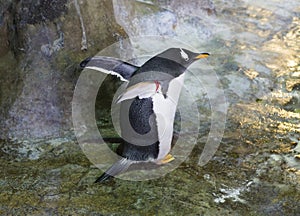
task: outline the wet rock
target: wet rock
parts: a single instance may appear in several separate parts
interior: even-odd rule
[[[83,30],[80,19],[74,19],[78,14],[76,7],[70,1],[67,11],[60,14],[58,20],[52,23],[51,18],[47,18],[46,24],[27,24],[25,31],[32,40],[24,46],[15,38],[4,50],[10,49],[9,53],[1,54],[0,70],[1,88],[1,109],[7,118],[9,112],[14,119],[5,122],[12,127],[6,128],[6,132],[21,138],[23,132],[30,135],[47,134],[41,128],[49,130],[50,139],[34,139],[30,142],[9,142],[0,140],[0,186],[0,214],[9,215],[191,215],[299,215],[299,184],[300,180],[299,161],[299,112],[295,112],[295,104],[287,104],[300,96],[298,86],[291,81],[298,79],[298,38],[299,20],[295,11],[299,4],[295,1],[287,3],[272,1],[259,2],[252,0],[245,1],[215,1],[217,13],[207,18],[207,11],[203,10],[197,15],[197,8],[203,1],[191,1],[192,8],[184,7],[186,1],[114,1],[114,6],[123,6],[115,17],[122,25],[129,35],[142,35],[150,32],[167,37],[172,37],[189,42],[193,39],[196,47],[213,53],[205,64],[196,66],[202,69],[200,75],[209,91],[196,83],[189,85],[192,96],[198,96],[197,104],[201,114],[201,122],[198,142],[189,158],[175,170],[161,178],[142,182],[131,182],[116,178],[104,184],[93,184],[95,178],[103,172],[95,168],[83,153],[77,143],[69,140],[74,138],[71,134],[60,133],[64,128],[62,122],[70,115],[67,103],[71,102],[72,88],[76,80],[74,62],[79,62],[87,55],[94,53],[108,42],[115,41],[108,27],[121,34],[114,22],[110,23],[112,7],[109,1],[77,1],[84,23],[91,17],[99,17],[85,26],[87,37],[87,53],[82,53]],[[224,90],[229,105],[227,113],[219,112],[218,121],[227,114],[226,129],[219,147],[214,157],[204,166],[199,166],[198,161],[210,131],[211,125],[211,106],[217,106],[219,111],[224,110],[222,105],[225,101],[214,92]],[[108,134],[114,134],[109,118],[110,111],[102,111],[104,116],[96,123]],[[160,43],[141,46],[137,50],[152,48],[157,50],[162,49]],[[59,128],[56,133],[64,138],[53,139],[51,131],[53,125]],[[209,73],[217,72],[220,83],[210,79]],[[60,32],[64,33],[64,47],[60,46]],[[188,77],[187,82],[192,83],[194,77]],[[29,56],[24,60],[22,56],[24,52]],[[144,25],[154,26],[148,30]],[[211,69],[204,68],[208,62]],[[187,13],[192,13],[191,17],[187,17]],[[197,41],[204,38],[204,43]],[[16,34],[15,30],[9,34]]]
[[[65,13],[67,12],[67,0],[58,1],[58,0],[51,1],[49,0],[36,0],[32,1],[24,0],[22,2],[21,0],[21,5],[19,14],[22,14],[21,19],[21,23],[24,24],[36,24],[41,23],[47,21],[53,21],[57,18],[61,16]]]
[[[62,1],[23,1],[6,1],[1,4],[1,23],[0,27],[1,41],[0,54],[1,58],[0,71],[0,98],[0,109],[1,113],[0,120],[2,127],[0,134],[1,138],[19,139],[40,138],[52,136],[58,137],[63,135],[72,128],[71,115],[71,104],[74,86],[80,70],[78,66],[79,62],[86,57],[94,55],[100,49],[104,48],[126,36],[121,27],[117,25],[113,16],[113,10],[111,1],[92,2]],[[83,34],[85,36],[87,52],[81,51]],[[78,14],[78,8],[82,12]]]
[[[214,4],[213,1],[208,0],[198,1],[189,1],[189,5],[187,8],[186,3],[178,0],[173,1],[167,0],[161,0],[163,1],[158,1],[158,5],[169,10],[176,11],[176,13],[183,17],[188,16],[193,16],[201,18],[206,15],[212,15],[216,13],[216,9]]]
[[[180,1],[114,1],[114,9],[117,21],[124,29],[128,35],[132,37],[130,39],[134,47],[146,46],[146,44],[135,39],[135,36],[139,38],[149,36],[154,36],[171,37],[197,47],[199,46],[199,42],[203,41],[211,37],[211,31],[205,24],[205,17],[209,14],[215,14],[215,9],[211,1],[207,0],[208,1],[190,1],[188,7],[184,7],[184,3]],[[156,47],[145,47],[145,50],[152,50]]]

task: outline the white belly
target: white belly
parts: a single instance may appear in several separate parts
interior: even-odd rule
[[[184,73],[178,77],[171,80],[169,84],[166,98],[161,94],[155,94],[153,97],[153,109],[156,116],[157,127],[158,131],[158,138],[160,143],[159,146],[159,152],[157,160],[161,160],[170,152],[171,148],[171,143],[173,135],[173,126],[177,105],[184,80]]]

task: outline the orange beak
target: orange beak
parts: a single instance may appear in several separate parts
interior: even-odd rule
[[[206,58],[211,54],[208,53],[200,53],[199,55],[194,58],[196,59]]]

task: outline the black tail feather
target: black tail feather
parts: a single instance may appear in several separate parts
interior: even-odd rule
[[[134,162],[125,158],[122,158],[122,159],[118,161],[114,164],[104,173],[98,178],[96,179],[95,183],[100,183],[105,181],[113,177],[126,171],[130,166],[130,165]]]
[[[98,177],[94,183],[100,183],[105,181],[108,180],[114,176],[112,176],[110,175],[105,172],[99,177]]]

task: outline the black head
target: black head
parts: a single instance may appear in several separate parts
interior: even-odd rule
[[[133,77],[132,77],[129,85],[132,85],[141,81],[152,80],[169,80],[175,77],[177,77],[184,73],[191,64],[199,59],[208,57],[210,55],[207,53],[195,53],[185,49],[181,48],[170,48],[159,54],[153,57],[149,60],[143,65],[135,72]],[[142,74],[144,76],[134,76]]]
[[[176,77],[185,72],[186,70],[191,64],[199,59],[208,57],[210,55],[207,53],[195,53],[185,49],[181,48],[170,48],[159,54],[153,57],[144,64],[135,74],[152,71],[160,72],[168,74],[174,77]]]
[[[182,48],[171,48],[169,49],[168,49],[156,56],[156,57],[163,58],[167,59],[173,62],[177,63],[185,68],[187,68],[194,62],[202,58],[205,58],[209,56],[209,54],[207,53],[195,53],[189,50]]]

